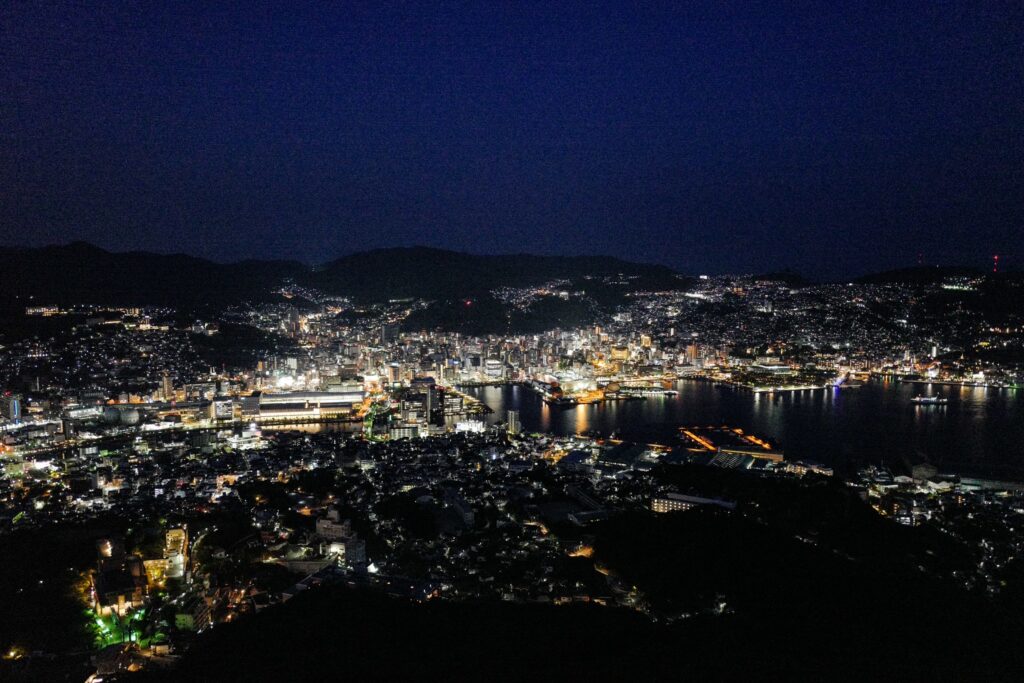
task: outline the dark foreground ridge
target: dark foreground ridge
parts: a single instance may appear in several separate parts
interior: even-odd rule
[[[336,587],[315,588],[286,604],[203,635],[176,669],[148,672],[125,680],[144,682],[225,680],[278,681],[344,674],[349,680],[569,680],[650,679],[775,680],[795,678],[821,680],[951,680],[950,671],[973,672],[974,680],[1014,676],[1021,671],[1018,650],[1020,630],[975,605],[923,586],[872,584],[866,576],[843,582],[826,575],[819,579],[832,597],[816,604],[801,599],[799,609],[784,608],[771,617],[743,615],[699,616],[667,626],[626,611],[592,606],[554,606],[441,602],[416,604],[377,594]],[[748,575],[750,585],[771,593],[779,575]],[[825,590],[808,585],[808,598],[819,598]]]
[[[1018,644],[1024,632],[1015,594],[999,604],[961,590],[912,566],[948,540],[924,532],[886,526],[860,501],[840,487],[790,488],[726,477],[729,486],[755,485],[762,521],[712,508],[665,515],[639,511],[618,515],[595,528],[593,567],[640,589],[653,606],[654,620],[625,609],[587,605],[559,606],[503,603],[409,602],[366,589],[352,590],[335,584],[312,589],[284,604],[201,636],[177,669],[140,679],[146,681],[243,679],[260,681],[328,675],[341,669],[355,680],[605,679],[640,678],[667,680],[683,676],[716,680],[819,679],[950,680],[950,671],[971,672],[974,679],[1013,678],[1024,670]],[[699,606],[723,601],[711,612]]]

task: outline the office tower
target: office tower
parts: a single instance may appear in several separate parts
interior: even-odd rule
[[[518,435],[521,431],[521,425],[519,415],[519,411],[515,410],[508,410],[506,419],[507,421],[507,430],[509,434]]]
[[[21,419],[22,415],[22,410],[21,397],[16,394],[0,397],[0,415],[10,421],[17,421]]]

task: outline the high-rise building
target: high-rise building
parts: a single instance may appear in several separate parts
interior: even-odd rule
[[[173,386],[168,372],[164,371],[162,379],[162,398],[165,402],[174,399]]]
[[[687,346],[686,355],[687,353],[687,359],[690,364],[695,364],[698,357],[698,348],[696,344],[691,344]]]
[[[399,331],[400,329],[398,324],[391,323],[387,323],[381,326],[381,340],[382,344],[386,344],[397,341],[399,336]]]
[[[521,433],[521,424],[518,410],[508,410],[506,418],[507,424],[507,430],[509,434],[517,435],[517,434]]]
[[[401,369],[398,363],[390,363],[386,369],[387,380],[389,384],[398,384],[400,380]]]
[[[423,417],[429,422],[433,417],[438,405],[438,399],[436,383],[433,377],[419,377],[413,379],[410,383],[411,392],[410,397],[415,397],[422,406]]]
[[[14,394],[11,394],[0,397],[0,415],[10,421],[17,421],[21,419],[22,415],[22,409],[21,396]]]

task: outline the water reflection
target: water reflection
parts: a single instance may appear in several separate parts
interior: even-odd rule
[[[732,425],[757,433],[781,444],[790,458],[809,458],[839,466],[846,463],[929,460],[941,467],[966,471],[981,468],[991,474],[1024,471],[1024,392],[936,384],[918,385],[888,381],[870,382],[859,388],[811,390],[795,393],[751,394],[701,381],[680,381],[675,397],[654,397],[564,408],[549,407],[534,392],[519,386],[473,388],[468,391],[495,410],[487,419],[491,423],[504,421],[507,409],[518,409],[524,429],[566,435],[589,432],[607,436],[616,431],[622,438],[671,443],[680,425]],[[909,399],[918,394],[945,396],[951,400],[944,406],[913,405]]]

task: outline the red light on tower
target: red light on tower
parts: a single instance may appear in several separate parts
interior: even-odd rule
[[[994,274],[998,272],[998,265],[999,257],[998,255],[994,255],[993,260],[994,265],[993,270]]]

